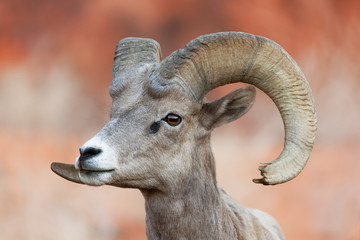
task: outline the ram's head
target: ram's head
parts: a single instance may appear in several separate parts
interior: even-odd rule
[[[253,180],[257,183],[268,184],[278,184],[288,181],[297,176],[306,164],[313,146],[316,129],[316,116],[313,97],[307,81],[299,68],[293,60],[279,45],[265,38],[244,33],[230,32],[201,36],[175,52],[160,62],[160,48],[157,42],[151,39],[125,38],[117,44],[113,67],[113,80],[109,90],[113,101],[110,120],[99,133],[80,148],[80,155],[76,160],[75,165],[52,163],[52,170],[61,176],[74,182],[95,185],[109,184],[124,187],[133,187],[143,189],[160,189],[175,185],[189,175],[195,165],[202,165],[210,171],[215,171],[211,164],[194,160],[194,149],[200,151],[204,158],[210,149],[209,138],[212,129],[216,127],[236,119],[248,111],[255,99],[255,88],[248,86],[240,88],[217,100],[210,102],[203,102],[205,94],[219,86],[236,82],[248,83],[264,91],[275,103],[280,112],[285,127],[285,142],[283,151],[278,158],[271,162],[266,163],[259,168],[263,178]]]

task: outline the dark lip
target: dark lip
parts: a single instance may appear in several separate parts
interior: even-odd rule
[[[90,166],[86,166],[88,165],[81,161],[79,161],[79,164],[80,172],[84,174],[92,172],[94,173],[109,172],[116,170],[114,169],[102,169],[94,168]]]
[[[115,170],[116,169],[107,169],[109,170],[105,169],[87,169],[81,168],[80,171],[80,173],[84,174],[93,173],[100,173],[111,172]]]
[[[80,173],[84,174],[99,173],[106,173],[115,171],[115,169],[103,170],[92,170],[80,169]]]

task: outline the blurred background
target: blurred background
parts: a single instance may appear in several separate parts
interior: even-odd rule
[[[51,0],[1,0],[0,5],[0,239],[122,239],[146,239],[144,201],[139,191],[105,186],[98,188],[70,183],[50,172],[50,163],[54,161],[73,163],[78,154],[78,148],[96,133],[108,121],[111,101],[107,90],[112,79],[111,70],[115,46],[120,39],[131,36],[152,38],[161,43],[163,58],[199,35],[222,31],[242,31],[271,38],[285,48],[301,67],[312,87],[318,110],[319,127],[316,145],[306,168],[296,179],[285,184],[271,187],[253,184],[251,179],[260,176],[257,167],[260,162],[274,160],[282,149],[284,134],[280,116],[271,100],[258,90],[256,105],[244,117],[214,131],[212,140],[219,182],[236,200],[246,206],[263,210],[275,217],[282,227],[287,239],[360,240],[360,186],[359,181],[360,159],[360,58],[358,45],[360,41],[360,2],[355,0],[275,0],[263,1],[227,0],[188,0],[178,1],[156,0],[59,1]],[[217,89],[208,94],[208,100],[215,99],[239,86],[235,84]]]

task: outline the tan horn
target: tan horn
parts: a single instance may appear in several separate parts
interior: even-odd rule
[[[278,158],[259,167],[263,178],[252,180],[256,183],[271,185],[282,183],[291,180],[299,174],[306,164],[312,150],[315,138],[317,119],[314,101],[310,87],[304,75],[295,62],[284,49],[274,42],[266,38],[249,34],[236,32],[227,32],[205,35],[197,38],[165,59],[153,75],[161,85],[171,82],[179,82],[198,102],[202,102],[204,97],[210,90],[223,85],[238,82],[248,83],[262,90],[273,100],[280,112],[285,127],[285,140],[283,150]]]
[[[114,80],[120,77],[122,73],[141,68],[141,65],[156,63],[160,62],[161,54],[160,45],[154,40],[150,39],[130,37],[120,40],[116,47],[112,71],[113,76]]]

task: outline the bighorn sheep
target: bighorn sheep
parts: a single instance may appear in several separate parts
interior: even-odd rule
[[[293,59],[276,43],[263,37],[237,32],[226,32],[200,36],[172,54],[162,61],[159,44],[154,39],[126,38],[117,43],[113,66],[113,80],[109,90],[113,102],[109,122],[91,139],[80,148],[80,154],[74,165],[59,163],[52,163],[51,167],[53,171],[68,180],[78,183],[93,185],[110,185],[126,188],[139,188],[145,199],[147,233],[148,239],[285,239],[280,228],[273,218],[260,211],[246,208],[235,202],[217,185],[215,173],[214,159],[210,147],[210,133],[214,128],[237,119],[249,110],[255,100],[255,88],[250,86],[240,88],[217,100],[210,102],[203,102],[205,94],[219,86],[236,82],[241,82],[253,85],[265,92],[275,103],[280,112],[285,127],[285,138],[284,149],[278,158],[259,167],[262,177],[252,181],[266,185],[280,184],[296,177],[306,164],[314,143],[317,119],[311,90],[302,72]]]

